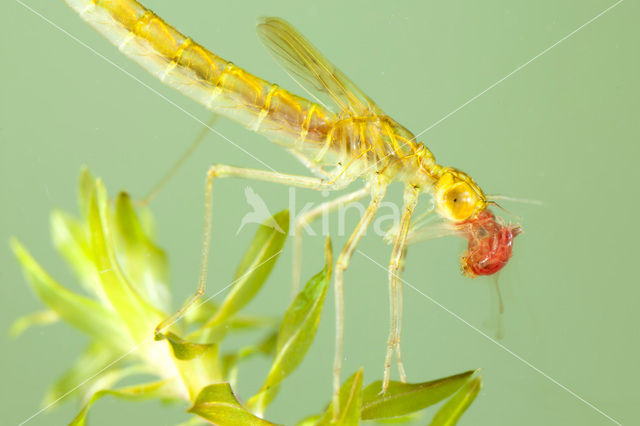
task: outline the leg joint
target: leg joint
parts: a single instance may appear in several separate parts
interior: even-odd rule
[[[341,254],[338,259],[335,266],[336,269],[344,271],[347,267],[349,262],[349,259],[343,254]]]
[[[389,271],[394,274],[398,274],[397,273],[400,269],[400,261],[399,259],[395,259],[391,261],[389,265]]]
[[[228,166],[221,164],[214,164],[208,169],[207,176],[207,180],[210,181],[215,178],[223,176],[228,169]]]

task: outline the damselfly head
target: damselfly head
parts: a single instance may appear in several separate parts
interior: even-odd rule
[[[466,174],[458,170],[451,168],[444,168],[434,186],[434,197],[436,208],[439,214],[450,221],[457,222],[465,221],[470,218],[474,217],[485,209],[487,205],[487,200],[484,194],[477,184]]]
[[[489,209],[485,209],[471,219],[455,224],[459,231],[468,241],[468,247],[461,259],[461,264],[464,274],[472,278],[482,275],[493,275],[502,269],[511,258],[514,238],[522,232],[521,226],[514,224],[504,225],[501,220],[496,218]]]

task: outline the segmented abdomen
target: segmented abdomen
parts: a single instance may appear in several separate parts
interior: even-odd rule
[[[166,84],[177,89],[217,113],[240,123],[276,142],[289,146],[305,141],[320,145],[325,142],[332,123],[332,114],[324,108],[253,75],[214,54],[176,30],[151,11],[134,0],[65,0],[85,20],[127,55]]]

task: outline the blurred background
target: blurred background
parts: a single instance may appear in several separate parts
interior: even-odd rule
[[[543,206],[506,202],[502,205],[520,218],[498,213],[522,224],[526,232],[516,240],[513,260],[500,276],[505,301],[503,349],[410,287],[406,287],[402,345],[409,381],[423,381],[481,367],[485,386],[461,423],[465,425],[610,424],[614,423],[518,359],[514,353],[624,425],[638,422],[637,395],[639,345],[638,228],[640,106],[639,3],[626,0],[426,132],[421,138],[441,163],[468,171],[487,193],[540,200]],[[83,163],[104,179],[112,196],[122,189],[142,198],[201,130],[201,125],[180,108],[204,121],[210,116],[204,108],[158,82],[115,49],[61,1],[25,0],[42,18],[14,0],[2,2],[0,93],[0,314],[2,423],[18,424],[36,412],[50,383],[72,363],[87,341],[68,326],[37,327],[12,340],[7,327],[18,317],[43,307],[29,290],[6,241],[15,234],[57,280],[73,288],[72,275],[50,244],[47,216],[54,207],[76,212],[76,178]],[[389,114],[415,133],[421,132],[615,3],[611,0],[442,2],[376,1],[305,1],[235,2],[146,0],[145,5],[213,52],[259,76],[300,94],[298,87],[281,71],[255,38],[256,18],[270,14],[288,19]],[[199,262],[205,172],[212,162],[259,168],[260,163],[213,133],[153,203],[160,244],[169,252],[175,305],[194,291]],[[407,259],[405,281],[489,336],[493,335],[490,279],[465,279],[459,272],[459,257],[466,245],[458,238],[446,238],[412,246]],[[366,383],[381,378],[388,324],[387,273],[357,252],[346,275],[346,314],[344,378],[364,365]],[[329,295],[316,340],[302,365],[285,384],[266,417],[285,425],[322,410],[330,398],[333,349],[333,296]],[[247,181],[222,180],[215,189],[213,240],[208,295],[227,285],[257,226],[249,224],[236,236],[241,217],[249,210],[244,194]],[[149,423],[174,424],[188,419],[184,406],[124,402],[106,397],[94,406],[89,417],[92,425]],[[278,171],[305,173],[304,169],[278,146],[223,118],[215,128]],[[280,315],[289,303],[291,256],[290,242],[266,285],[247,312]],[[29,426],[69,423],[79,409],[71,397],[29,421]],[[239,395],[246,400],[262,382],[269,360],[256,360],[241,371]],[[286,187],[250,182],[273,213],[289,206],[289,191]],[[305,280],[321,268],[323,238],[305,238],[303,273]],[[360,245],[363,253],[385,266],[391,250],[371,231]],[[297,190],[297,207],[322,201],[322,194]],[[172,105],[117,68],[125,69],[176,104]],[[401,201],[401,184],[390,188],[389,200]],[[347,238],[335,236],[334,247],[338,250]],[[106,57],[107,62],[70,35]]]

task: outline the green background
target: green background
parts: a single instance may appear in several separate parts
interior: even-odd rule
[[[626,0],[421,136],[442,164],[455,166],[471,174],[487,193],[542,200],[543,206],[504,202],[505,207],[519,216],[526,232],[516,240],[514,259],[500,277],[506,305],[503,349],[409,287],[405,289],[403,348],[410,381],[421,381],[481,367],[485,386],[461,423],[466,425],[613,424],[606,418],[507,352],[513,352],[623,424],[638,423],[639,294],[638,277],[639,211],[640,9],[637,2]],[[30,292],[6,243],[15,234],[56,278],[71,285],[71,274],[49,243],[48,214],[56,206],[75,212],[75,182],[82,163],[104,179],[112,195],[122,188],[142,197],[201,129],[196,121],[115,67],[123,68],[201,120],[208,119],[208,111],[153,79],[98,35],[61,1],[28,0],[28,5],[115,64],[110,64],[13,0],[0,3],[2,22],[0,84],[0,294],[1,362],[0,401],[2,424],[16,424],[36,413],[47,386],[72,363],[86,341],[66,325],[32,329],[17,339],[7,337],[6,329],[16,317],[42,308]],[[533,1],[374,2],[276,1],[265,2],[149,1],[145,5],[212,51],[261,77],[300,92],[258,43],[253,27],[259,15],[277,15],[291,21],[391,116],[417,134],[615,3],[607,0]],[[195,288],[203,209],[203,183],[207,167],[215,162],[259,168],[258,162],[213,134],[153,204],[161,243],[169,251],[175,300],[182,300]],[[346,333],[344,377],[364,365],[366,383],[381,377],[388,320],[386,273],[357,252],[346,276]],[[465,245],[457,238],[434,240],[410,248],[405,280],[491,337],[494,330],[482,323],[491,316],[489,279],[468,280],[459,273],[458,258]],[[271,420],[288,424],[322,409],[329,397],[333,344],[333,306],[330,294],[319,332],[306,360],[285,385],[267,415]],[[252,224],[235,236],[240,219],[248,209],[244,197],[245,181],[221,181],[216,190],[209,295],[227,284],[256,227]],[[90,413],[92,425],[148,423],[173,424],[188,418],[183,407],[167,407],[157,403],[131,403],[105,398]],[[215,128],[278,171],[305,172],[289,155],[238,125],[221,119]],[[289,243],[269,282],[249,308],[252,312],[281,313],[288,304],[291,254]],[[28,425],[61,424],[72,420],[78,407],[69,401],[33,418]],[[260,385],[268,361],[255,361],[242,373],[239,394],[246,398]],[[287,188],[251,182],[273,212],[288,206]],[[322,237],[305,240],[304,277],[321,268]],[[362,252],[384,265],[391,249],[370,232],[361,245]],[[322,200],[322,194],[298,190],[298,206]],[[400,200],[401,186],[391,188],[390,200]],[[339,249],[346,238],[335,236],[334,246]]]

